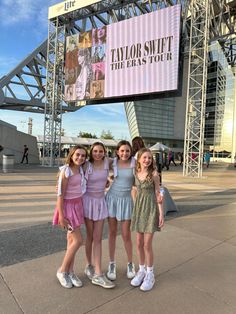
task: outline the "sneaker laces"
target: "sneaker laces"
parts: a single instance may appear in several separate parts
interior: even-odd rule
[[[69,272],[69,275],[72,279],[77,280],[78,280],[77,275],[76,277],[75,273],[71,272],[70,274]]]
[[[133,273],[133,263],[131,262],[129,263],[128,264],[128,271],[132,273]]]
[[[88,265],[87,266],[87,272],[91,273],[89,274],[94,274],[94,266],[90,264]]]
[[[145,272],[143,271],[141,271],[139,270],[136,276],[139,278],[142,278],[144,274],[145,276]]]
[[[111,263],[110,266],[110,273],[115,273],[115,263]]]
[[[148,280],[149,281],[153,280],[154,274],[153,276],[153,272],[147,272],[144,280]]]

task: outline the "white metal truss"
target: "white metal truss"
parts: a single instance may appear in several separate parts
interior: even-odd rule
[[[206,101],[207,66],[208,56],[209,26],[209,4],[208,0],[193,0],[191,3],[191,15],[189,57],[188,84],[187,99],[186,109],[185,132],[184,155],[184,161],[183,174],[186,176],[194,176],[201,177],[202,173],[204,142],[205,113]]]
[[[54,166],[56,157],[60,157],[61,145],[61,135],[62,113],[63,92],[64,80],[63,68],[64,60],[65,32],[65,25],[61,22],[59,16],[49,21],[49,29],[47,55],[47,69],[46,92],[45,114],[44,129],[43,161],[43,165]]]
[[[46,75],[45,70],[46,66],[47,54],[47,41],[45,41],[38,47],[16,67],[9,73],[0,79],[0,109],[13,110],[42,113],[44,112],[45,85]]]

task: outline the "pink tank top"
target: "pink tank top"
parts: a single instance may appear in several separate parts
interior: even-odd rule
[[[72,175],[68,179],[68,183],[66,191],[64,198],[65,199],[72,199],[76,198],[81,197],[83,193],[82,192],[81,179],[81,175],[80,173]]]
[[[104,161],[104,168],[102,169],[94,169],[92,163],[89,162],[88,167],[86,173],[87,184],[86,195],[97,198],[104,197],[105,189],[109,172],[109,162],[107,158]]]

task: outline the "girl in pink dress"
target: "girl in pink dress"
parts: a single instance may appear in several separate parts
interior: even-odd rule
[[[86,251],[87,265],[85,269],[85,273],[92,282],[93,284],[101,286],[104,288],[113,288],[115,285],[102,274],[101,266],[102,246],[102,237],[104,221],[108,216],[108,211],[105,199],[105,190],[109,173],[109,160],[105,157],[106,151],[103,143],[96,142],[91,146],[89,160],[85,166],[85,176],[87,180],[87,188],[86,192],[83,196],[84,215],[87,233],[86,244]],[[92,260],[93,259],[94,266],[93,267]]]
[[[80,227],[84,222],[82,197],[86,189],[86,182],[82,166],[86,160],[87,152],[83,146],[78,145],[71,149],[66,159],[66,164],[60,168],[60,171],[58,183],[58,193],[56,209],[54,214],[53,221],[53,225],[59,224],[63,228],[67,230],[67,250],[61,265],[57,272],[57,277],[60,283],[64,288],[81,287],[83,282],[75,275],[73,270],[75,255],[82,243],[82,237]]]

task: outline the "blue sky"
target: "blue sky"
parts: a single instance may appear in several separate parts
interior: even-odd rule
[[[1,29],[0,36],[0,77],[7,74],[10,71],[37,47],[47,38],[48,24],[47,16],[48,12],[48,7],[54,4],[63,1],[49,0],[38,0],[34,1],[30,0],[0,0],[0,25]],[[65,135],[70,136],[77,136],[80,131],[94,133],[99,137],[103,130],[110,130],[116,139],[130,139],[128,126],[123,104],[100,105],[87,106],[74,113],[68,113],[63,115],[63,121],[62,126],[65,130]],[[0,110],[0,119],[17,126],[17,129],[27,133],[28,125],[27,127],[29,117],[33,118],[33,135],[43,134],[44,115],[39,114],[25,113],[17,111]]]

